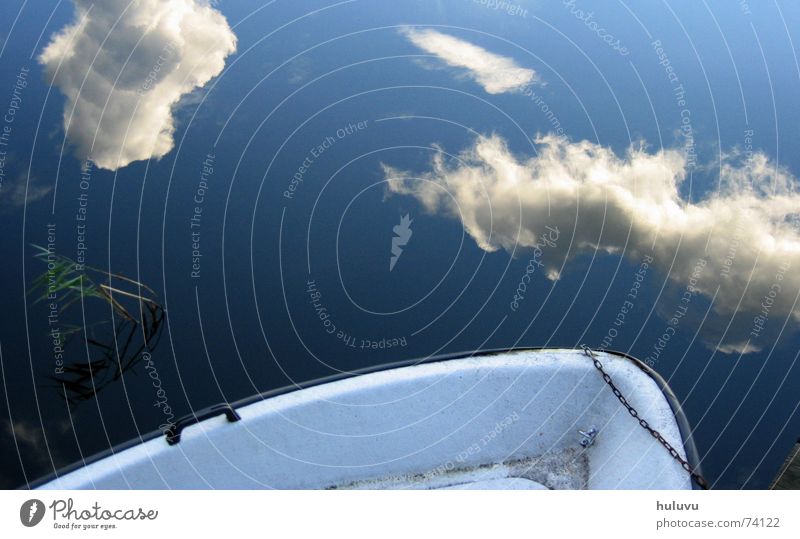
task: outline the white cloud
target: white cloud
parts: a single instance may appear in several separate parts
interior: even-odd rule
[[[49,78],[67,98],[63,118],[66,133],[81,159],[91,158],[99,168],[115,170],[137,160],[162,157],[172,149],[175,128],[173,110],[182,97],[203,86],[223,70],[226,57],[236,51],[236,38],[223,15],[203,0],[73,0],[76,10],[74,21],[53,36],[39,58]]]
[[[605,147],[586,141],[572,142],[550,135],[538,139],[537,156],[525,159],[514,156],[499,136],[481,137],[451,165],[440,153],[432,161],[432,171],[412,175],[383,165],[390,192],[415,196],[428,212],[439,212],[459,220],[481,248],[490,252],[502,248],[510,252],[534,245],[546,226],[557,227],[561,233],[557,247],[549,247],[542,258],[545,274],[557,279],[562,264],[578,254],[596,250],[625,255],[636,261],[649,254],[654,257],[655,264],[679,286],[687,286],[700,258],[707,260],[696,285],[697,291],[710,298],[716,293],[714,308],[717,314],[752,313],[743,326],[753,326],[753,317],[768,305],[768,323],[776,330],[789,315],[800,321],[800,308],[792,306],[800,286],[800,237],[796,223],[800,214],[800,196],[795,178],[758,153],[746,164],[734,156],[727,156],[720,170],[721,189],[695,202],[683,200],[678,189],[688,176],[682,151],[670,150],[649,153],[641,147],[631,147],[622,158]],[[720,351],[744,350],[741,332],[735,336],[740,342],[720,343]],[[745,351],[757,351],[756,338]]]
[[[759,345],[754,344],[751,341],[746,340],[727,343],[722,343],[717,346],[716,347],[719,352],[726,354],[745,354],[762,351],[763,347]]]
[[[53,189],[53,185],[45,184],[34,175],[29,178],[25,175],[21,174],[12,182],[0,183],[0,207],[6,207],[15,208],[27,205],[43,198],[49,194]]]
[[[519,90],[538,80],[534,70],[523,68],[516,64],[513,59],[492,53],[480,47],[458,38],[429,29],[422,29],[406,28],[401,31],[416,47],[436,56],[449,66],[467,69],[469,77],[473,79],[484,88],[487,93],[494,94],[509,92]]]
[[[49,445],[45,443],[45,435],[40,424],[19,419],[14,421],[4,420],[7,436],[13,439],[15,444],[18,446],[23,458],[30,458],[42,465],[49,465],[52,461],[60,461],[60,455],[57,451],[55,446],[51,441]],[[67,431],[60,427],[58,427],[62,434]]]

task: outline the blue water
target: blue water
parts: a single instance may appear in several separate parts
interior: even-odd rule
[[[693,200],[716,188],[714,169],[720,150],[743,145],[743,130],[754,130],[754,146],[798,176],[799,80],[795,57],[800,6],[790,2],[756,6],[746,15],[735,2],[680,2],[634,9],[638,21],[620,4],[578,1],[631,51],[624,57],[606,45],[561,3],[520,2],[528,15],[515,16],[472,2],[275,2],[253,14],[249,3],[222,2],[220,8],[239,38],[238,53],[229,58],[225,73],[179,109],[175,149],[159,161],[137,162],[116,172],[93,170],[88,195],[88,263],[135,278],[156,290],[168,313],[162,340],[152,354],[162,386],[177,417],[198,408],[338,372],[433,354],[495,347],[600,345],[634,276],[638,264],[607,253],[573,259],[555,284],[537,275],[519,313],[507,309],[529,257],[481,251],[456,220],[426,213],[412,197],[385,197],[381,162],[409,171],[427,171],[434,143],[453,155],[469,146],[476,133],[502,135],[518,155],[535,155],[534,135],[552,130],[549,121],[529,98],[511,94],[492,95],[427,58],[396,31],[400,24],[430,25],[534,69],[547,84],[537,88],[572,140],[589,139],[622,153],[634,141],[644,140],[653,148],[678,146],[681,118],[651,42],[660,39],[681,76],[691,108],[699,161],[708,166],[695,173],[683,196]],[[21,67],[30,68],[30,81],[14,126],[0,212],[2,239],[3,322],[0,328],[3,382],[0,486],[13,488],[81,458],[157,428],[164,419],[147,372],[139,366],[89,400],[69,409],[47,378],[53,364],[45,306],[26,296],[26,285],[44,269],[29,244],[46,244],[47,223],[54,223],[67,256],[73,248],[81,163],[67,146],[62,156],[62,95],[47,86],[35,58],[50,34],[71,20],[71,4],[6,0],[0,25],[0,102],[5,100]],[[696,335],[709,300],[698,297],[693,318],[672,340],[657,366],[684,404],[707,477],[719,488],[765,488],[800,431],[796,322],[790,320],[774,347],[742,357],[711,352]],[[671,296],[659,294],[668,276],[653,270],[613,347],[644,358],[662,333]],[[202,203],[200,277],[192,277],[192,218],[203,161],[213,154],[213,168]],[[388,271],[392,229],[406,213],[413,219],[413,235],[392,272]],[[26,206],[10,202],[10,188],[30,176],[38,186],[58,186]],[[313,163],[289,199],[284,194],[303,160],[328,137],[337,139]],[[308,282],[312,281],[335,333],[314,310]],[[109,320],[107,305],[87,306],[87,319]],[[336,131],[361,122],[367,126],[339,139]],[[73,341],[69,357],[80,358],[85,350]]]

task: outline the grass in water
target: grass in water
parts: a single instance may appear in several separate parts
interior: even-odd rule
[[[80,303],[85,313],[86,300],[105,302],[110,308],[110,319],[85,325],[65,324],[61,334],[68,342],[82,334],[85,345],[80,353],[87,355],[85,360],[65,362],[62,374],[50,377],[57,383],[60,394],[72,405],[94,398],[103,389],[139,364],[145,353],[151,353],[158,344],[165,312],[152,288],[125,276],[78,264],[74,260],[34,244],[35,257],[47,265],[47,269],[32,282],[28,294],[36,297],[34,303],[42,302],[54,297],[58,299],[59,315],[64,315],[71,306]]]

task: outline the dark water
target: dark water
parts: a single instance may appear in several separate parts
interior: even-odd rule
[[[719,151],[745,145],[743,132],[753,130],[753,146],[795,174],[800,174],[797,49],[800,7],[789,1],[743,8],[732,2],[677,2],[646,9],[579,1],[630,50],[625,57],[606,45],[561,2],[527,4],[525,15],[495,10],[479,2],[276,2],[252,14],[250,5],[224,1],[220,7],[240,41],[222,76],[182,104],[177,115],[176,148],[160,160],[136,162],[115,172],[95,168],[81,175],[81,162],[65,143],[61,120],[64,97],[46,84],[36,57],[51,34],[72,19],[69,3],[12,1],[3,3],[0,27],[0,102],[10,99],[20,70],[30,70],[7,148],[1,199],[3,309],[0,339],[4,396],[0,401],[0,486],[12,488],[145,432],[194,409],[342,371],[447,352],[511,346],[600,346],[636,277],[638,259],[591,250],[567,262],[558,282],[535,275],[518,312],[507,308],[531,256],[481,250],[456,219],[425,212],[414,197],[386,195],[382,163],[410,171],[428,171],[434,143],[452,155],[471,145],[476,133],[501,135],[517,155],[536,155],[531,138],[554,127],[538,103],[519,94],[487,94],[477,84],[426,58],[398,32],[398,25],[431,25],[536,70],[547,84],[535,89],[554,111],[570,140],[592,140],[623,154],[632,141],[644,140],[655,148],[680,146],[681,115],[651,42],[660,39],[679,73],[689,99],[699,167],[682,194],[691,201],[716,188]],[[712,299],[698,295],[655,365],[684,403],[708,479],[720,488],[766,488],[800,430],[797,322],[791,316],[769,319],[778,331],[760,352],[742,354],[717,352],[703,344],[710,325],[727,325],[732,316],[707,319]],[[147,284],[167,313],[147,360],[140,359],[95,395],[68,406],[61,383],[51,379],[57,368],[48,305],[25,292],[47,266],[35,258],[32,244],[47,245],[49,233],[57,252],[74,259],[85,246],[86,264]],[[612,347],[643,358],[652,353],[681,291],[660,268],[651,268]],[[121,318],[102,300],[87,298],[62,313],[56,327],[91,326],[97,339],[117,351],[122,345],[111,329]],[[80,331],[63,347],[66,365],[97,358],[99,348],[86,345]],[[393,229],[408,214],[413,232],[394,268],[389,271]],[[333,142],[315,157],[288,198],[292,177],[327,136]],[[85,238],[76,224],[85,203]]]

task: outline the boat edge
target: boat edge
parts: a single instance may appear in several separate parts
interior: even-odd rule
[[[297,384],[289,385],[249,396],[231,403],[218,403],[196,411],[175,421],[179,423],[189,418],[203,417],[209,410],[223,406],[236,409],[285,394],[363,375],[417,365],[506,353],[562,350],[583,352],[582,348],[518,347],[512,347],[443,354],[422,359],[402,360],[322,377]],[[624,352],[612,350],[597,349],[592,351],[611,354],[631,361],[654,381],[670,406],[678,426],[687,461],[698,474],[702,475],[699,454],[695,445],[691,428],[679,400],[662,376],[639,359]],[[34,490],[61,477],[98,461],[159,437],[166,437],[164,431],[154,430],[116,445],[83,459],[62,467],[46,475],[18,487],[17,490]],[[692,489],[699,489],[698,485],[692,480]]]

